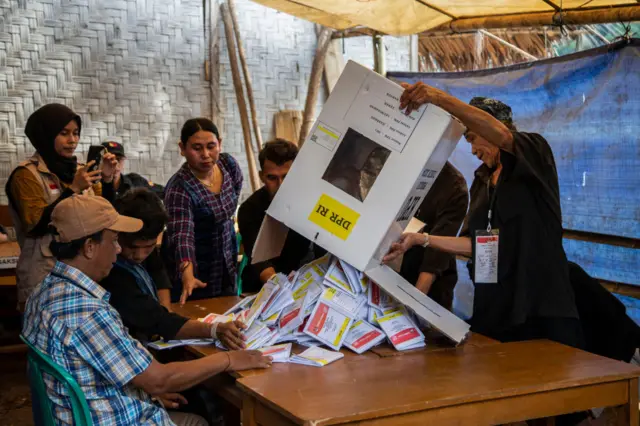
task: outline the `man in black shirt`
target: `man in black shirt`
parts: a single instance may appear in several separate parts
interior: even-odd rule
[[[141,187],[150,189],[161,198],[163,198],[164,190],[163,186],[153,183],[139,174],[134,173],[122,174],[126,161],[126,157],[123,145],[116,142],[110,141],[102,144],[108,151],[110,153],[115,155],[118,163],[117,164],[114,176],[113,185],[116,193],[116,197],[120,197],[130,189]]]
[[[124,324],[128,327],[131,335],[144,342],[148,342],[158,336],[166,340],[181,339],[219,337],[232,350],[240,349],[244,347],[240,331],[244,326],[238,322],[223,323],[215,326],[183,317],[170,311],[169,297],[163,297],[162,293],[171,289],[171,284],[156,245],[157,239],[166,225],[168,217],[160,199],[148,189],[136,188],[128,192],[115,202],[115,208],[121,215],[125,212],[133,217],[143,221],[143,227],[139,232],[130,234],[120,234],[119,241],[122,251],[109,276],[100,283],[111,295],[109,302],[119,312]]]
[[[468,192],[465,180],[461,173],[447,161],[416,213],[415,217],[426,224],[423,230],[431,235],[449,236],[456,237],[467,211],[468,203]],[[436,250],[430,247],[422,247],[418,246],[410,249],[404,256],[401,269],[401,275],[421,291],[445,308],[452,310],[454,290],[458,278],[455,255]]]
[[[245,255],[249,257],[249,262],[242,275],[244,292],[258,292],[262,286],[274,273],[281,272],[287,274],[324,253],[319,247],[311,245],[310,241],[294,231],[289,230],[285,244],[279,257],[263,262],[251,265],[250,257],[266,212],[270,204],[287,174],[298,152],[298,148],[292,143],[281,139],[277,139],[266,144],[258,155],[261,168],[260,177],[264,186],[249,197],[241,206],[238,213],[238,224],[243,243]]]
[[[562,224],[558,176],[552,151],[546,140],[539,134],[519,132],[513,126],[511,108],[499,101],[485,98],[474,98],[469,105],[444,92],[420,82],[414,85],[404,85],[405,91],[401,98],[401,107],[410,112],[425,103],[435,104],[459,119],[468,129],[465,135],[473,153],[484,163],[478,170],[470,191],[470,208],[460,237],[431,236],[427,234],[405,234],[398,243],[394,244],[385,260],[390,261],[414,245],[424,245],[453,254],[461,254],[477,260],[471,267],[471,275],[475,285],[473,316],[470,321],[473,331],[504,341],[524,340],[545,338],[576,347],[584,347],[584,337],[569,276],[568,262],[562,244]]]

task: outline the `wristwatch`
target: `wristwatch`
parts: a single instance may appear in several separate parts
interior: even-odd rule
[[[423,233],[421,234],[425,237],[425,241],[422,245],[422,247],[428,247],[430,243],[429,234],[427,233]]]

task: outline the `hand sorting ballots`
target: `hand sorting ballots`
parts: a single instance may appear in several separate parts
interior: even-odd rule
[[[247,328],[243,321],[237,320],[228,322],[217,324],[216,333],[215,337],[222,341],[225,346],[231,350],[241,350],[245,348],[245,338],[241,331]]]
[[[226,370],[229,371],[240,371],[254,369],[264,369],[269,368],[272,364],[272,357],[264,355],[261,351],[255,350],[243,350],[239,351],[224,352],[229,355],[229,364]]]

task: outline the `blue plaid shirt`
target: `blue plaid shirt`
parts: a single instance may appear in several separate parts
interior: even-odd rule
[[[148,368],[152,361],[152,356],[141,344],[130,336],[117,311],[108,304],[109,293],[80,271],[61,262],[57,262],[52,271],[34,291],[27,303],[24,319],[23,336],[70,374],[78,383],[86,397],[94,425],[173,425],[165,409],[155,404],[147,393],[131,384],[131,380]],[[62,383],[45,373],[44,378],[58,424],[73,424],[70,400]]]

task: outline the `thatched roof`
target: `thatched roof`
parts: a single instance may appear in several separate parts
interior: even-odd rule
[[[419,44],[421,59],[419,64],[421,72],[446,72],[465,71],[511,65],[532,60],[521,53],[480,32],[445,35],[420,35]],[[558,28],[542,28],[499,30],[492,30],[491,33],[512,44],[539,59],[571,53],[605,44],[605,40],[612,41],[626,34],[626,26],[622,24],[606,24],[593,26],[565,27],[565,33]],[[631,24],[630,35],[640,36],[640,24]]]

